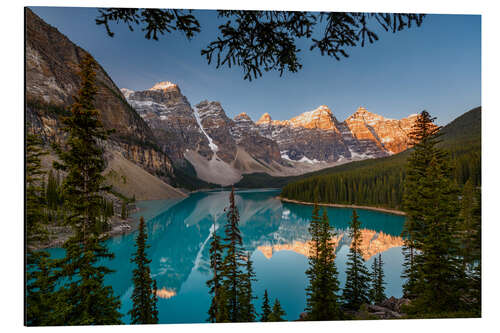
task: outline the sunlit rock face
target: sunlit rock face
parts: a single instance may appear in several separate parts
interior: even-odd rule
[[[148,89],[152,91],[157,90],[165,90],[174,89],[178,88],[177,85],[171,82],[167,81],[162,81],[164,82],[160,82],[156,83],[152,88]]]
[[[335,124],[336,120],[331,111],[326,105],[322,105],[316,109],[302,114],[296,117],[290,119],[290,126],[295,127],[301,127],[311,129],[331,130],[337,132],[339,132]]]
[[[360,248],[362,253],[363,258],[366,262],[373,256],[386,251],[391,248],[396,247],[401,247],[403,244],[403,239],[399,236],[392,236],[384,233],[366,229],[361,229],[361,244]],[[266,258],[271,259],[274,253],[285,250],[290,251],[306,256],[310,256],[312,253],[312,245],[311,241],[294,241],[290,243],[257,246],[257,248]],[[331,241],[337,252],[343,244],[344,245],[351,247],[353,242],[349,238],[346,231],[337,231],[337,236],[332,237]]]
[[[301,127],[305,128],[314,129],[333,130],[338,132],[335,125],[335,118],[332,113],[328,106],[322,105],[317,108],[311,111],[305,112],[298,116],[294,117],[289,120],[272,120],[271,116],[267,113],[263,114],[256,124],[259,125],[280,125],[294,127]]]
[[[351,132],[359,141],[371,142],[372,146],[374,144],[379,148],[391,154],[398,153],[409,148],[408,135],[416,121],[418,115],[411,115],[400,120],[388,119],[367,111],[364,107],[360,107],[354,114],[349,117],[345,121]]]
[[[327,106],[323,105],[313,110],[306,112],[289,120],[273,120],[269,113],[264,113],[256,123],[262,135],[277,142],[282,158],[294,161],[306,160],[318,163],[323,161],[332,162],[339,162],[382,157],[401,152],[409,147],[407,137],[418,116],[414,115],[398,120],[388,119],[368,111],[364,107],[360,107],[355,113],[342,122],[338,121]]]
[[[273,140],[277,143],[281,153],[281,157],[286,160],[316,163],[322,161],[333,162],[338,161],[341,157],[350,158],[351,155],[348,148],[342,139],[342,135],[337,126],[338,122],[328,107],[323,105],[314,110],[306,112],[289,120],[281,121],[272,120],[270,114],[264,114],[257,123],[260,132],[263,136]]]

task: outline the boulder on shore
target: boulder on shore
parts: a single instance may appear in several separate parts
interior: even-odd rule
[[[374,317],[380,319],[398,319],[403,317],[406,313],[402,313],[401,306],[410,304],[410,300],[403,298],[397,299],[399,298],[391,297],[378,304],[363,304],[360,309],[360,310],[355,313],[354,318],[366,318]]]
[[[410,302],[410,300],[405,298],[399,298],[399,299],[392,296],[391,297],[385,300],[380,304],[377,304],[381,306],[389,309],[396,312],[401,313],[401,307],[404,305],[408,305]]]

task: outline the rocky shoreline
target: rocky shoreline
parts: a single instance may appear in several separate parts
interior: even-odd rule
[[[358,205],[338,204],[318,203],[318,206],[334,207],[341,208],[346,208],[361,209],[377,211],[385,213],[393,214],[395,215],[406,216],[406,213],[402,211],[391,209],[379,207],[365,206]],[[314,205],[314,203],[294,200],[285,198],[278,196],[276,198],[281,201],[291,203],[305,205]]]
[[[67,226],[49,226],[49,231],[50,235],[48,241],[42,243],[40,242],[30,246],[30,250],[39,250],[60,247],[73,235],[71,227]],[[102,234],[102,237],[113,237],[130,233],[138,229],[139,222],[139,218],[133,217],[128,217],[127,219],[123,219],[116,216],[110,218],[111,228],[112,229]],[[136,206],[128,212],[130,215],[140,211],[139,207]]]
[[[404,313],[404,306],[408,306],[410,304],[410,300],[405,298],[397,298],[392,296],[377,304],[363,304],[358,311],[345,311],[344,313],[352,320],[365,320],[388,319],[403,319],[406,317],[406,313]],[[296,321],[307,321],[308,312],[302,312],[299,317]]]

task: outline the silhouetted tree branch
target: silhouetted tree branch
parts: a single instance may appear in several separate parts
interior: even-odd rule
[[[298,39],[304,38],[311,41],[310,51],[318,49],[322,55],[327,55],[339,60],[343,57],[348,57],[347,48],[359,46],[364,47],[366,42],[373,43],[380,38],[374,31],[377,26],[394,33],[415,26],[421,26],[425,14],[358,13],[338,12],[315,12],[219,10],[216,18],[225,22],[218,26],[219,35],[200,52],[210,65],[214,61],[217,68],[236,65],[242,68],[245,80],[251,80],[262,76],[263,72],[278,71],[282,76],[285,71],[295,73],[303,67],[297,55],[301,51],[297,46]],[[100,15],[96,20],[97,25],[104,25],[109,36],[113,37],[114,33],[110,29],[109,22],[125,23],[132,32],[135,25],[140,25],[145,33],[145,38],[158,40],[158,34],[162,35],[176,30],[182,32],[189,39],[193,38],[201,29],[200,23],[190,10],[109,8],[99,10]],[[317,28],[319,38],[313,38],[314,28]]]

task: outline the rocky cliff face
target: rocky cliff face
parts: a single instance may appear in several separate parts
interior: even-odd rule
[[[323,105],[314,110],[306,112],[289,120],[279,121],[273,120],[269,114],[265,113],[256,123],[262,135],[277,142],[282,158],[293,161],[305,161],[310,163],[327,162],[342,162],[370,158],[377,158],[400,152],[408,148],[407,135],[416,120],[416,115],[400,120],[387,119],[381,116],[368,112],[365,108],[361,107],[352,115],[342,122],[338,121],[327,106]]]
[[[159,144],[164,152],[177,163],[182,163],[186,150],[195,150],[201,155],[207,158],[211,158],[212,152],[207,139],[200,130],[195,114],[190,104],[185,96],[181,92],[178,86],[172,83],[166,81],[155,84],[150,90],[138,91],[134,91],[122,88],[122,91],[130,104],[147,123],[151,128]]]
[[[234,118],[234,123],[231,129],[231,133],[237,144],[243,147],[251,155],[260,160],[264,161],[268,164],[272,164],[274,162],[281,164],[283,163],[278,145],[274,140],[267,138],[260,133],[259,128],[246,113],[241,113]]]
[[[156,138],[163,150],[176,162],[182,164],[186,159],[194,166],[199,178],[206,181],[225,185],[229,185],[241,178],[241,174],[245,172],[274,171],[273,166],[267,164],[275,164],[279,166],[281,159],[279,148],[276,142],[261,135],[258,128],[248,117],[240,116],[233,120],[228,117],[219,102],[207,101],[202,101],[192,108],[186,97],[182,95],[178,86],[170,82],[166,81],[155,84],[153,88],[143,91],[134,91],[122,88],[122,92],[132,106],[151,127]]]
[[[391,154],[395,154],[407,149],[409,145],[407,139],[408,134],[417,119],[417,115],[410,115],[409,117],[398,120],[385,118],[367,111],[364,107],[360,107],[355,113],[346,119],[345,123],[355,138],[359,141],[368,143],[373,147],[370,149],[376,149],[373,145]]]
[[[329,162],[335,162],[342,158],[351,159],[351,154],[349,147],[343,139],[342,134],[337,125],[338,122],[331,112],[329,108],[325,106],[320,106],[319,108],[302,114],[289,120],[281,121],[272,120],[269,114],[264,114],[257,123],[261,134],[266,137],[276,141],[280,149],[282,158],[287,160],[314,163],[322,161]]]
[[[87,52],[73,43],[55,28],[47,24],[30,10],[26,8],[26,121],[29,130],[38,134],[47,142],[61,142],[65,139],[61,129],[60,117],[68,113],[71,105],[79,87],[79,62]],[[173,170],[169,159],[158,147],[152,131],[144,121],[127,102],[123,95],[102,67],[98,66],[96,73],[98,91],[95,101],[95,106],[100,112],[100,117],[106,129],[115,129],[108,142],[110,149],[120,150],[124,156],[154,174],[161,175],[166,179],[172,175]]]
[[[231,163],[236,158],[236,143],[230,132],[234,122],[229,118],[227,116],[219,102],[202,101],[195,107],[197,116],[199,117],[200,126],[203,130],[210,142],[213,150],[221,160],[227,163]]]

